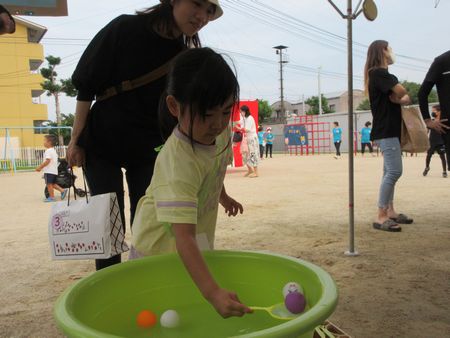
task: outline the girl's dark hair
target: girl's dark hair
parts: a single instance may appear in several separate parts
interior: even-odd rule
[[[174,28],[178,28],[174,18],[173,13],[173,7],[170,0],[160,0],[160,4],[155,5],[146,9],[135,12],[139,15],[146,15],[149,19],[149,23],[157,32],[162,33],[171,38],[176,38],[173,34]],[[185,36],[184,39],[185,45],[188,47],[201,47],[201,44],[198,33],[196,33],[191,37]]]
[[[178,122],[169,111],[166,102],[166,96],[171,95],[180,103],[181,115],[188,109],[190,113],[190,126],[188,135],[193,145],[192,133],[193,123],[194,119],[197,115],[204,119],[208,110],[215,108],[224,104],[231,97],[233,106],[239,103],[239,85],[236,77],[234,73],[223,57],[209,48],[196,48],[186,50],[176,57],[167,76],[166,88],[160,100],[159,111],[160,124],[162,136],[166,140]]]
[[[369,72],[373,69],[383,67],[384,59],[384,52],[388,47],[388,42],[384,40],[376,40],[371,43],[368,49],[367,53],[367,57],[364,70],[364,76],[365,94],[368,95]]]
[[[369,121],[368,120],[365,124],[365,127],[369,127],[372,123]]]
[[[245,113],[245,117],[247,117],[251,115],[249,107],[246,105],[242,105],[244,106],[240,107],[240,110],[244,112]]]
[[[339,124],[336,120],[335,122],[332,122],[337,126],[339,126]]]
[[[52,146],[56,146],[58,142],[56,136],[52,134],[49,134],[44,136],[46,140],[50,142]]]

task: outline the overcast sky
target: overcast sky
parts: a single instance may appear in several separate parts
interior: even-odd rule
[[[318,68],[321,67],[321,85],[322,93],[345,91],[347,87],[347,57],[346,44],[347,24],[326,0],[220,0],[225,13],[221,18],[208,24],[200,33],[203,45],[214,48],[231,56],[236,66],[241,88],[241,99],[264,99],[272,103],[279,100],[280,92],[278,56],[273,47],[279,45],[288,46],[287,53],[289,60],[284,69],[285,101],[299,102],[303,95],[307,98],[318,93]],[[441,0],[435,9],[436,0],[375,0],[378,7],[378,18],[370,23],[362,14],[353,22],[354,58],[354,89],[363,89],[363,68],[368,45],[374,40],[383,39],[389,42],[397,56],[397,62],[389,70],[401,79],[421,83],[434,57],[450,49],[448,12],[450,14],[450,0]],[[131,13],[159,2],[154,0],[68,0],[69,17],[28,17],[24,18],[47,27],[48,31],[42,41],[45,54],[62,57],[62,63],[58,72],[61,77],[70,77],[85,47],[96,33],[111,20],[122,13]],[[62,98],[62,113],[73,113],[75,109],[75,98]],[[54,120],[54,104],[42,95],[42,103],[48,103],[49,118]],[[334,0],[335,4],[345,13],[347,0]],[[357,4],[358,0],[353,0],[353,7]]]

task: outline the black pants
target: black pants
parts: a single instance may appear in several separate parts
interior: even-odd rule
[[[261,160],[263,157],[264,153],[264,149],[265,147],[261,144],[259,144],[260,156]]]
[[[368,143],[361,143],[361,152],[363,155],[365,151],[365,147],[368,146],[370,154],[371,153],[373,152],[373,148],[371,143],[370,142]]]
[[[337,141],[339,142],[334,142],[334,143],[336,150],[336,156],[340,156],[341,155],[340,150],[341,141]]]
[[[144,195],[146,190],[150,183],[153,172],[154,163],[127,165],[120,165],[99,157],[87,154],[85,168],[86,179],[88,184],[91,195],[95,195],[112,192],[116,192],[118,200],[121,216],[125,231],[124,196],[123,176],[122,167],[126,168],[126,179],[129,191],[130,207],[130,223],[132,224],[138,201]],[[121,256],[120,254],[107,259],[96,259],[96,271],[104,268],[121,262]]]
[[[436,146],[433,146],[428,150],[426,160],[426,167],[429,168],[431,160],[432,155],[436,152],[439,154],[442,164],[443,172],[446,172],[446,165],[445,152],[444,145],[440,145]]]
[[[444,140],[445,146],[446,155],[447,159],[447,167],[450,171],[450,130],[446,130],[448,131],[442,136]]]
[[[272,150],[273,144],[268,144],[267,142],[266,147],[266,159],[270,151],[270,156],[272,159]]]

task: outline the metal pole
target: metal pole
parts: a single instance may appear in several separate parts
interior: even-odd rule
[[[279,56],[280,54],[280,62],[279,60],[280,66],[280,83],[281,97],[280,95],[281,103],[281,109],[282,117],[284,120],[285,114],[284,100],[283,85],[283,66],[282,53],[283,49],[278,50],[280,51]]]
[[[345,252],[346,255],[353,256],[358,255],[354,247],[354,164],[353,125],[353,68],[352,45],[352,23],[353,19],[352,8],[352,0],[347,0],[347,13],[346,17],[347,21],[347,30],[348,76],[348,140],[349,152],[348,150],[349,164],[349,250]]]
[[[319,66],[318,69],[318,95],[319,111],[319,115],[323,114],[322,113],[322,108],[321,91],[321,83],[320,79],[321,75],[321,66]]]

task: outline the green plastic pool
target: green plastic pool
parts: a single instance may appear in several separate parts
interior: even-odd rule
[[[201,295],[188,275],[177,254],[161,255],[123,263],[94,273],[68,288],[58,299],[55,305],[55,318],[60,329],[69,337],[124,337],[137,338],[141,337],[186,338],[264,337],[297,338],[312,337],[314,328],[330,316],[336,307],[338,298],[336,286],[330,275],[317,266],[305,261],[285,256],[269,253],[242,251],[213,251],[204,253],[208,266],[221,287],[236,291],[241,301],[249,306],[269,306],[283,301],[282,288],[287,282],[294,281],[300,283],[304,290],[309,308],[297,318],[290,321],[280,321],[273,318],[263,311],[257,311],[239,318],[222,319]],[[137,314],[144,309],[151,310],[159,316],[166,310],[173,309],[179,313],[181,320],[178,328],[165,328],[158,324],[151,328],[141,328],[136,323]]]

